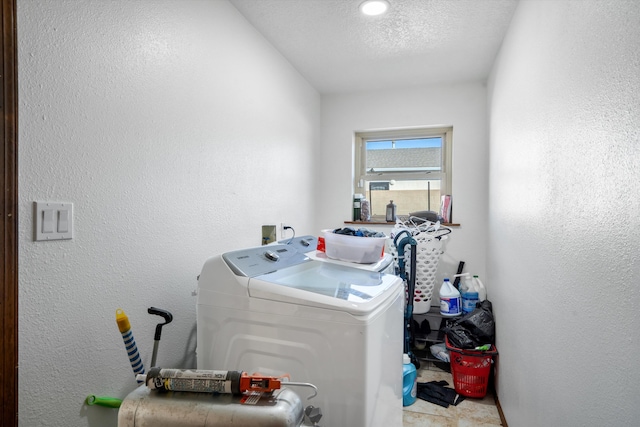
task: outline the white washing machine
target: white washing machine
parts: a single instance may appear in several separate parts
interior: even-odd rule
[[[231,252],[207,260],[199,277],[197,303],[197,369],[239,370],[273,376],[290,375],[291,381],[312,383],[318,387],[318,396],[303,403],[321,408],[323,415],[320,424],[326,427],[393,427],[402,425],[402,371],[404,288],[401,279],[396,276],[312,260],[291,245],[270,245]],[[305,397],[305,389],[299,389],[301,396]]]
[[[330,258],[323,252],[317,251],[318,238],[310,235],[298,237],[290,239],[283,239],[277,243],[290,245],[299,251],[304,253],[312,259],[316,260],[329,262],[341,265],[354,267],[371,271],[375,271],[386,274],[395,274],[395,266],[393,258],[389,253],[385,253],[376,263],[364,264],[338,260]]]

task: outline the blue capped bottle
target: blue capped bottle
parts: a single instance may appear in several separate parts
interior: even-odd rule
[[[409,355],[405,353],[403,356],[403,406],[409,406],[416,402],[417,396],[417,372],[415,367],[411,361]]]

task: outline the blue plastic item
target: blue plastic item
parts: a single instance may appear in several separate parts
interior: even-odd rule
[[[138,351],[128,318],[123,310],[119,308],[116,311],[116,322],[121,333],[134,375],[137,379],[137,375],[141,374],[145,374],[145,371],[143,363]],[[141,379],[136,381],[141,385]]]
[[[403,356],[403,406],[409,406],[416,402],[417,396],[417,372],[415,366],[411,363],[409,355],[405,353]]]
[[[459,291],[461,295],[461,302],[462,314],[466,314],[470,313],[476,309],[476,305],[479,301],[479,289],[476,285],[475,279],[470,276],[469,273],[464,273],[457,276],[462,277],[459,287]]]

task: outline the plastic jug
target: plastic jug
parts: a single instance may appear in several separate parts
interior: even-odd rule
[[[461,296],[459,292],[450,282],[448,278],[445,278],[440,289],[440,312],[442,316],[451,317],[461,315]]]
[[[405,353],[403,356],[403,406],[407,406],[411,405],[416,402],[417,396],[417,372],[415,366],[411,363],[409,355]]]
[[[478,276],[479,275],[474,275],[473,277],[476,285],[476,289],[478,290],[479,297],[479,301],[481,302],[486,300],[487,296],[486,289],[481,281]]]
[[[475,277],[471,277],[468,273],[458,275],[462,277],[459,289],[460,290],[462,307],[462,313],[465,314],[469,313],[475,310],[476,305],[479,301],[479,291],[478,286],[476,282]]]

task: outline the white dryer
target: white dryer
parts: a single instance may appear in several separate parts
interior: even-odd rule
[[[303,404],[320,407],[323,413],[321,425],[329,427],[393,427],[402,425],[402,371],[404,288],[401,279],[396,276],[313,260],[290,245],[270,245],[231,252],[207,260],[199,277],[197,304],[197,369],[239,370],[273,376],[290,375],[291,381],[312,383],[318,387],[318,396]]]

